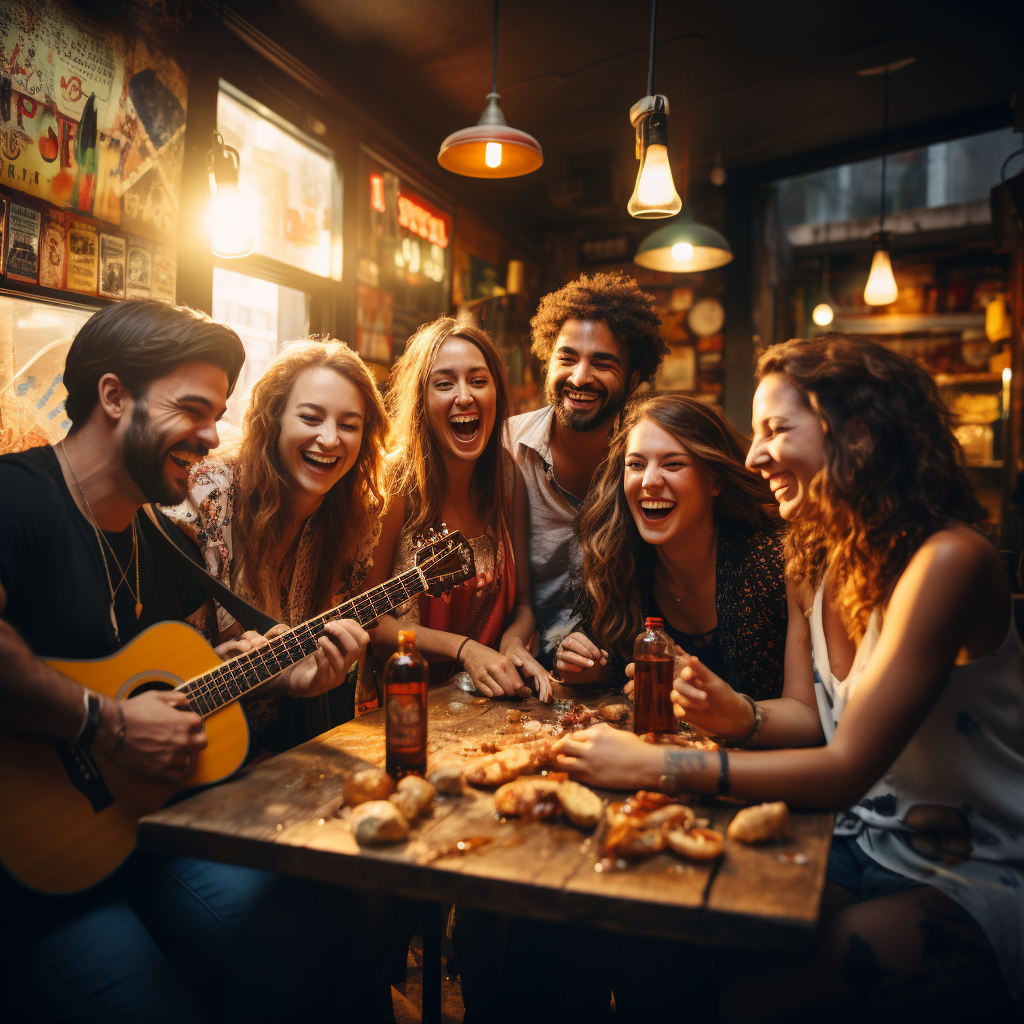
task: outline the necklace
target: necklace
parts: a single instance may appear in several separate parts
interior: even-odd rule
[[[135,601],[136,620],[140,618],[142,609],[136,524],[136,519],[134,514],[131,521],[133,549],[126,567],[122,568],[116,554],[109,541],[101,532],[87,498],[70,463],[62,440],[60,444],[62,453],[86,507],[97,538],[111,599],[110,608],[110,617],[116,640],[120,640],[115,608],[115,596],[123,582]],[[104,547],[104,542],[109,550],[121,577],[116,587],[113,585]],[[127,573],[134,558],[136,569],[136,584],[134,592],[127,580]]]
[[[697,583],[683,594],[677,597],[671,594],[671,590],[669,590],[670,596],[673,596],[676,603],[679,603],[701,585],[715,568],[717,564],[716,560],[707,571],[700,579]]]

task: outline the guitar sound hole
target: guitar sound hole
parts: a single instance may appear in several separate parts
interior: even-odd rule
[[[163,680],[149,680],[138,685],[131,693],[128,697],[128,699],[136,697],[145,692],[154,690],[163,691],[168,691],[174,688],[171,684]]]

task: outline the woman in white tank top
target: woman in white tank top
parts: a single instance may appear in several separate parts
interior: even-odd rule
[[[1024,1009],[1024,648],[1013,624],[1009,591],[997,554],[973,526],[983,520],[932,379],[918,366],[874,343],[837,335],[776,346],[761,359],[748,466],[767,478],[785,519],[794,525],[786,547],[791,608],[783,698],[760,703],[758,715],[695,659],[679,658],[673,698],[680,718],[748,746],[808,749],[754,750],[717,755],[646,745],[626,734],[598,726],[563,742],[564,765],[586,781],[612,787],[650,785],[667,776],[680,789],[835,809],[838,813],[818,947],[806,959],[787,957],[732,985],[723,1004],[724,1019],[745,1017],[756,1001],[759,1019],[905,1019],[947,1020],[954,1012],[1016,1020],[1010,1001]]]

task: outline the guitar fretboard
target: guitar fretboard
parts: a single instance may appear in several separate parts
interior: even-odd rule
[[[427,584],[422,565],[414,567],[380,585],[275,637],[259,648],[231,659],[216,668],[181,685],[178,690],[186,695],[191,710],[205,717],[243,696],[296,662],[316,651],[319,639],[327,622],[340,618],[351,618],[364,625],[387,613],[426,590]],[[432,582],[446,578],[432,575]],[[446,574],[453,578],[459,574]]]

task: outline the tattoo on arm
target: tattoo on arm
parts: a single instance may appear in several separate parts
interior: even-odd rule
[[[705,752],[669,747],[664,753],[664,774],[675,779],[678,786],[686,773],[701,771],[708,767]]]

